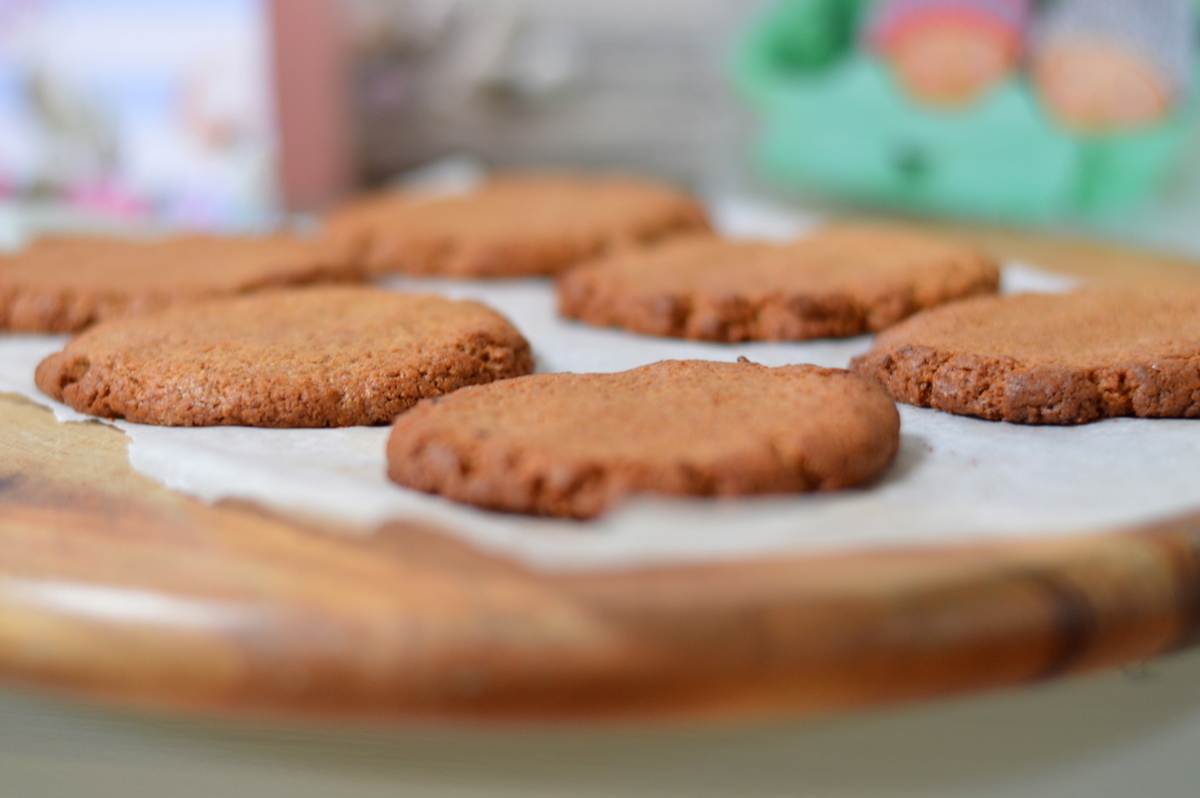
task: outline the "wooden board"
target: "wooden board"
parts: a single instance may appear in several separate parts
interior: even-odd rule
[[[1142,528],[1067,540],[797,557],[588,575],[545,575],[481,553],[434,529],[392,524],[369,536],[281,517],[235,503],[210,506],[169,491],[130,470],[123,434],[102,424],[57,424],[49,412],[15,396],[0,396],[0,679],[134,705],[213,713],[364,719],[461,719],[489,721],[725,720],[819,712],[1023,684],[1157,656],[1194,643],[1200,626],[1200,513]],[[1134,264],[1139,280],[1192,280],[1184,262],[1017,237],[1018,245],[1040,247],[1038,264],[1088,274],[1088,263]],[[1000,236],[990,243],[1009,255]]]

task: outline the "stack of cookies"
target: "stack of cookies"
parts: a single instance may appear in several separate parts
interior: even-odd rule
[[[0,262],[0,326],[13,331],[79,333],[36,369],[40,390],[86,414],[147,424],[312,427],[393,424],[387,450],[389,476],[401,485],[494,510],[579,518],[598,516],[633,493],[718,496],[842,489],[869,483],[889,466],[899,447],[898,401],[984,418],[1025,423],[1078,423],[1117,415],[1200,416],[1200,298],[1087,291],[1063,296],[996,296],[1000,272],[990,259],[967,247],[895,227],[834,226],[792,243],[732,241],[712,233],[701,204],[678,190],[642,179],[524,175],[495,178],[470,194],[434,199],[388,194],[353,201],[331,213],[320,241],[284,235],[256,238],[192,236],[145,241],[81,238],[45,239]],[[385,290],[368,282],[393,273],[469,279],[554,278],[561,316],[589,325],[712,342],[789,341],[879,333],[874,348],[845,371],[800,364],[770,368],[749,362],[663,361],[616,374],[537,374],[530,345],[510,320],[482,304]]]

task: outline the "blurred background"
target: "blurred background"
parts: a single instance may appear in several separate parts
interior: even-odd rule
[[[172,0],[0,0],[0,227],[130,223],[224,229],[269,226],[286,210],[317,210],[344,195],[451,156],[494,167],[615,169],[659,175],[714,197],[757,197],[799,210],[914,214],[1100,235],[1200,255],[1200,149],[1196,85],[1197,2],[1181,0],[638,0]]]

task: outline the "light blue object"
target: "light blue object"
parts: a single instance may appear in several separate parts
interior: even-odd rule
[[[1066,216],[1100,218],[1136,207],[1152,197],[1176,162],[1197,116],[1194,94],[1170,119],[1145,131],[1099,138],[1075,138],[1044,115],[1024,77],[1013,77],[967,108],[942,111],[921,107],[907,98],[878,61],[856,49],[854,35],[862,4],[856,0],[792,0],[781,5],[748,32],[737,50],[733,71],[736,87],[758,114],[761,128],[753,152],[759,173],[771,184],[935,214],[1019,221],[1045,221]]]

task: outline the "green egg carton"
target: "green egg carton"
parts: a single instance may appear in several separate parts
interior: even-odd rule
[[[1104,219],[1139,206],[1153,196],[1178,160],[1196,120],[1195,92],[1170,119],[1145,131],[1104,137],[1075,137],[1055,124],[1040,108],[1027,81],[1019,74],[967,108],[944,111],[921,107],[902,94],[883,65],[855,47],[858,23],[867,0],[792,0],[777,6],[749,29],[736,48],[732,71],[736,89],[758,115],[760,129],[753,150],[759,174],[772,185],[932,214],[1026,222],[1044,222],[1063,218]]]

